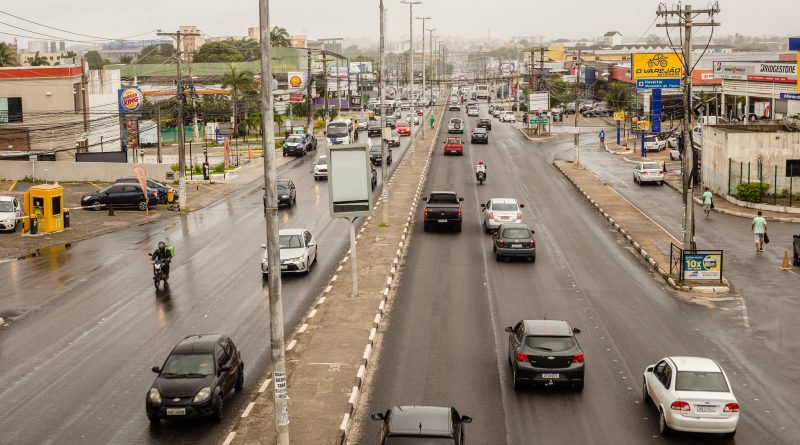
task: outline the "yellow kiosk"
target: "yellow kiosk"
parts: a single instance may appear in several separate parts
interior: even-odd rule
[[[48,184],[43,184],[30,187],[30,189],[24,193],[24,211],[30,218],[23,221],[26,232],[30,232],[31,224],[31,218],[36,218],[38,223],[38,231],[42,233],[49,233],[59,231],[64,229],[64,194],[63,189],[60,185]]]

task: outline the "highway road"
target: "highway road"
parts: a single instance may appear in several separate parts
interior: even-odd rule
[[[262,382],[270,357],[266,282],[261,282],[260,261],[265,235],[261,178],[207,209],[75,243],[69,248],[55,248],[34,257],[0,263],[1,306],[11,309],[4,316],[12,322],[0,331],[0,397],[5,407],[0,420],[0,443],[33,444],[98,444],[123,443],[204,444],[221,443],[233,422]],[[155,376],[149,368],[161,364],[172,347],[186,335],[213,332],[229,334],[241,351],[245,366],[245,390],[226,399],[226,418],[221,422],[169,422],[151,429],[144,408],[145,396]],[[333,273],[349,244],[347,223],[329,218],[326,181],[313,181],[312,164],[325,148],[322,140],[318,150],[279,169],[278,178],[291,178],[297,186],[297,206],[279,211],[281,227],[309,227],[319,244],[319,261],[309,275],[283,275],[285,331],[289,334]],[[168,291],[153,289],[152,270],[147,256],[161,239],[175,245],[176,257],[172,264]],[[394,148],[393,172],[410,142],[404,137],[400,148]],[[380,177],[374,196],[379,196],[382,183]]]
[[[703,304],[688,303],[664,285],[629,248],[626,243],[551,164],[554,156],[571,157],[571,136],[532,144],[519,135],[516,125],[494,121],[488,146],[466,146],[464,157],[446,157],[435,153],[425,190],[454,190],[464,197],[465,222],[462,233],[424,233],[418,220],[378,350],[379,364],[370,372],[353,431],[353,443],[375,444],[379,425],[367,416],[394,405],[417,404],[452,406],[475,420],[466,427],[468,444],[547,444],[569,442],[592,444],[694,443],[795,443],[800,434],[796,377],[780,378],[797,367],[797,355],[788,352],[765,362],[748,358],[760,344],[758,326],[744,328],[737,300]],[[642,373],[645,367],[666,355],[695,355],[716,358],[727,371],[743,411],[735,440],[680,433],[663,439],[658,433],[656,408],[642,402]],[[513,391],[507,356],[507,335],[503,329],[524,318],[564,319],[583,331],[578,337],[586,356],[586,386],[583,394],[562,388]],[[525,205],[524,220],[536,230],[537,260],[534,264],[523,262],[496,263],[491,252],[491,238],[480,230],[480,203],[494,197],[516,198]],[[488,164],[488,181],[482,186],[475,182],[472,166],[481,158]],[[466,138],[475,122],[469,118]],[[755,335],[751,343],[740,340]]]

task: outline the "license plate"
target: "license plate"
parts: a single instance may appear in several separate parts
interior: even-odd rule
[[[542,378],[547,379],[557,379],[561,376],[560,375],[559,373],[542,373],[541,376]]]
[[[696,411],[701,412],[715,412],[716,410],[716,406],[714,405],[696,405]]]
[[[446,223],[448,222],[447,219],[438,219],[438,223]]]
[[[288,265],[281,265],[280,268],[281,266],[281,270],[288,270]]]
[[[522,248],[522,244],[512,244],[511,247],[514,248]]]
[[[166,410],[166,414],[170,416],[177,415],[186,415],[186,409],[184,408],[167,408]]]

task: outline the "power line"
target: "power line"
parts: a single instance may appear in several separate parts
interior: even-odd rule
[[[121,38],[108,38],[78,33],[55,27],[36,22],[1,10],[0,13],[35,25],[54,30],[71,34],[100,40],[113,41],[118,41],[154,33],[155,30],[150,31],[136,35],[128,36]],[[30,32],[38,33],[39,32],[19,28],[12,25],[7,25]],[[54,37],[62,40],[66,40],[59,37]]]

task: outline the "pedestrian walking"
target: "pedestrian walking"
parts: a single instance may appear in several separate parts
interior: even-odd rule
[[[703,200],[703,209],[705,214],[705,218],[709,218],[713,203],[713,194],[709,191],[708,187],[704,187]]]
[[[434,127],[435,118],[432,114],[429,119],[430,124],[430,128],[433,129]]]
[[[602,147],[604,143],[604,141],[605,135],[604,130],[600,130],[599,134],[600,144]]]
[[[756,217],[753,219],[752,223],[751,228],[754,234],[754,238],[756,247],[756,254],[763,252],[763,246],[767,237],[767,223],[765,219],[762,215],[762,211],[759,210]]]

